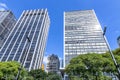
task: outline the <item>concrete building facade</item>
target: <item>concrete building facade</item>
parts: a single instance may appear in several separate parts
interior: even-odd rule
[[[14,26],[16,22],[16,19],[12,12],[8,10],[3,10],[5,11],[0,11],[0,49],[8,36],[10,32]]]

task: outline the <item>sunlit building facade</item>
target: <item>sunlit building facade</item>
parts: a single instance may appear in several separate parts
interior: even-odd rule
[[[16,19],[12,12],[8,10],[3,10],[5,11],[0,11],[0,48],[1,48],[3,44],[8,36],[8,35],[14,26],[16,22]]]
[[[27,10],[23,11],[22,15],[20,17],[12,30],[7,39],[3,45],[1,49],[0,56],[0,61],[17,61],[21,63],[23,62],[23,67],[25,67],[29,72],[32,69],[36,69],[41,68],[43,60],[44,53],[47,39],[49,28],[50,22],[48,14],[47,9],[39,9],[37,10]],[[29,37],[29,41],[28,39]]]
[[[80,11],[76,11],[64,12],[64,66],[66,66],[73,57],[75,57],[80,54],[93,53],[103,53],[109,50],[108,49],[108,48],[105,41],[103,37],[103,33],[99,22],[94,11],[95,10],[82,10]]]

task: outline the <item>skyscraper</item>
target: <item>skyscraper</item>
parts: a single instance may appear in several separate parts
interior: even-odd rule
[[[105,41],[103,37],[103,33],[101,27],[95,14],[94,10],[82,10],[80,11],[76,11],[64,12],[64,63],[65,61],[64,66],[66,66],[72,58],[80,54],[93,53],[103,53],[109,50],[108,49],[108,48]]]
[[[117,39],[117,41],[120,48],[120,35]]]
[[[22,15],[21,16],[12,30],[7,39],[3,45],[3,47],[1,49],[0,57],[0,61],[15,61],[13,60],[20,62],[21,64],[23,60],[23,67],[24,67],[28,70],[30,71],[32,69],[37,69],[41,67],[43,59],[45,47],[46,46],[46,42],[48,34],[48,33],[50,22],[48,14],[47,9],[40,9],[36,10],[29,10],[23,11]]]
[[[8,36],[8,35],[15,24],[16,23],[16,19],[12,12],[8,10],[4,10],[6,11],[0,11],[0,49],[3,44],[5,40]]]

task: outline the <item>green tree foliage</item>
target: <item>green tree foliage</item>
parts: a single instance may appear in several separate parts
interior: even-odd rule
[[[96,77],[101,80],[105,79],[109,80],[110,78],[102,74],[105,72],[110,73],[112,73],[117,76],[116,68],[115,67],[109,52],[107,52],[103,54],[90,53],[86,54],[82,54],[74,58],[70,61],[70,64],[68,64],[65,70],[66,72],[69,76],[71,80],[78,80],[78,78],[81,79],[88,79],[86,80],[92,79],[96,79]],[[120,64],[120,49],[117,49],[113,51],[114,54],[118,64]]]
[[[57,80],[61,80],[59,76],[57,74],[51,73],[47,74],[46,72],[41,69],[31,70],[30,72],[26,71],[23,67],[20,72],[19,79],[20,80],[54,80],[52,79]],[[18,62],[12,61],[8,61],[10,62],[0,62],[0,80],[14,80],[16,78],[18,71],[19,67],[20,69],[20,64]]]
[[[46,80],[62,80],[60,75],[59,75],[55,73],[48,73],[48,78],[47,76]]]
[[[31,76],[35,79],[33,80],[46,80],[47,74],[46,72],[41,69],[35,69],[37,70],[32,70],[29,72],[29,76]]]
[[[2,79],[11,80],[15,79],[16,76],[18,72],[18,69],[20,65],[18,62],[12,61],[8,61],[10,62],[0,62],[0,80]],[[23,70],[22,68],[20,78],[22,78],[27,74],[24,68]]]
[[[32,76],[28,76],[23,80],[35,80]]]
[[[41,69],[35,69],[37,70],[32,70],[29,72],[29,76],[30,76],[34,79],[32,79],[29,77],[25,80],[61,80],[61,78],[58,74],[54,73],[47,73]]]

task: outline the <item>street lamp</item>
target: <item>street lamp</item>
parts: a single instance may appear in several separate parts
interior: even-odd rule
[[[119,80],[120,80],[120,70],[118,65],[112,52],[108,42],[107,41],[106,37],[105,36],[106,31],[107,27],[104,27],[103,36],[108,48],[113,61],[118,73],[118,76]]]
[[[27,45],[25,53],[23,51],[23,59],[19,68],[18,67],[18,72],[16,77],[15,80],[18,80],[20,75],[20,73],[22,69],[26,56],[29,48],[29,43],[31,42],[28,36],[26,36],[27,41]]]
[[[117,39],[117,42],[120,48],[120,35]]]

